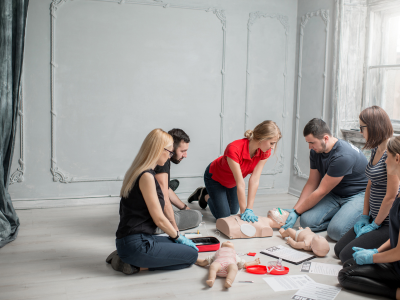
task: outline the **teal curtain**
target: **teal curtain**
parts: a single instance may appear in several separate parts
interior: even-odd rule
[[[8,191],[11,165],[14,148],[17,120],[17,116],[20,100],[20,87],[24,48],[25,30],[28,4],[29,0],[0,0],[0,248],[12,241],[16,239],[20,223],[17,215],[13,207],[10,195]]]

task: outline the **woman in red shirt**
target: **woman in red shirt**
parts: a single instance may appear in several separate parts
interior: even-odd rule
[[[281,132],[275,122],[269,120],[263,122],[256,126],[254,130],[246,130],[244,139],[237,140],[229,144],[226,148],[223,156],[216,159],[206,168],[204,176],[205,188],[199,188],[189,197],[188,202],[190,203],[195,200],[199,200],[200,207],[204,209],[208,205],[213,215],[216,219],[230,216],[232,214],[237,214],[240,208],[241,218],[242,220],[254,222],[258,221],[258,217],[254,215],[253,210],[254,199],[258,188],[260,176],[263,168],[269,156],[281,137]],[[249,174],[251,174],[249,181],[247,201],[246,200],[244,178]]]

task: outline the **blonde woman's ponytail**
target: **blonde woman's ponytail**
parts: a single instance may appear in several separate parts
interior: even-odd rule
[[[253,130],[247,130],[244,135],[248,140],[252,140],[253,138]]]

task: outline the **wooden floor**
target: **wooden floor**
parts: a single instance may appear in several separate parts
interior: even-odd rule
[[[144,272],[129,276],[116,272],[105,262],[105,258],[115,249],[115,233],[119,220],[118,205],[101,205],[95,206],[26,210],[17,210],[21,223],[20,231],[17,240],[0,249],[0,299],[10,300],[19,299],[38,299],[42,300],[91,299],[188,299],[192,300],[229,299],[290,299],[295,292],[274,292],[262,278],[273,275],[254,275],[243,272],[238,273],[236,280],[253,280],[254,283],[235,283],[230,290],[223,289],[223,279],[217,279],[212,289],[204,284],[209,270],[195,265],[187,269],[175,271],[166,271]],[[296,203],[297,197],[285,194],[257,196],[255,209],[256,215],[266,215],[268,210],[275,207],[290,208]],[[275,230],[273,237],[233,241],[237,252],[257,252],[270,246],[286,244]],[[342,290],[336,299],[379,299],[377,298]],[[209,210],[202,210],[209,234],[215,235],[215,222]],[[337,277],[309,274],[317,282],[338,286]],[[315,261],[338,264],[339,260],[333,254],[334,243],[330,242],[331,250],[327,257],[315,259]],[[286,264],[290,269],[290,275],[300,274],[299,266]],[[266,264],[271,260],[267,255],[257,254],[261,259],[262,264]],[[188,205],[194,209],[199,209],[196,202]],[[208,253],[200,253],[198,257],[206,257]],[[221,242],[226,240],[225,236],[220,236]],[[201,232],[205,235],[205,228],[200,228]],[[326,231],[320,234],[326,237]],[[246,256],[245,260],[253,260]]]

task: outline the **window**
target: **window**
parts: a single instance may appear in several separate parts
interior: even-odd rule
[[[393,122],[396,131],[400,120],[400,2],[390,2],[388,3],[370,7],[368,15],[369,28],[367,49],[366,64],[364,83],[364,108],[372,105],[378,105],[386,110]]]

